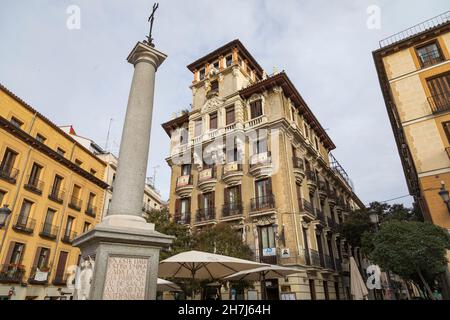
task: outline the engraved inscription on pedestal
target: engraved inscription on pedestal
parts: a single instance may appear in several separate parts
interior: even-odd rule
[[[148,264],[148,260],[143,258],[113,257],[108,258],[106,277],[103,294],[103,300],[144,300],[145,298],[147,272]]]

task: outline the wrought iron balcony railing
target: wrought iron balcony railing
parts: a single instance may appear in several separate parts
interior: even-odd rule
[[[435,95],[428,97],[428,101],[431,108],[433,114],[437,114],[443,112],[449,111],[450,109],[450,92],[443,92],[445,93]]]
[[[305,199],[299,199],[300,209],[302,212],[306,212],[312,215],[312,216],[316,216],[315,215],[314,209],[311,203]]]
[[[314,171],[310,170],[306,170],[306,176],[309,181],[317,182],[317,177]]]
[[[196,221],[197,223],[207,221],[215,220],[216,218],[216,214],[214,206],[209,208],[201,208],[197,210],[196,219]]]
[[[14,220],[13,229],[16,231],[31,234],[33,233],[35,226],[36,220],[24,215],[19,214],[15,216]]]
[[[189,212],[185,213],[177,214],[174,215],[174,222],[180,224],[190,224],[191,222],[191,213]]]
[[[251,199],[251,211],[254,212],[262,211],[267,210],[271,210],[275,208],[275,199],[273,194],[269,194],[271,195],[266,195],[258,197]]]
[[[15,168],[6,166],[0,166],[0,179],[2,179],[10,183],[15,184],[17,176],[18,176],[19,170]]]
[[[82,200],[78,198],[73,195],[72,195],[70,199],[70,201],[68,205],[70,208],[79,211],[81,211],[82,204]]]
[[[61,242],[68,244],[71,244],[73,240],[73,239],[77,237],[77,232],[72,231],[65,229],[63,234],[61,238]]]
[[[27,183],[24,184],[24,188],[29,191],[35,193],[39,195],[41,195],[45,184],[44,183],[44,182],[36,178],[35,178],[28,176],[27,179]]]
[[[0,265],[0,283],[21,283],[24,275],[25,273],[25,268],[23,265],[9,264],[3,264],[5,265]]]
[[[90,204],[88,204],[85,211],[86,215],[87,215],[94,218],[96,217],[97,209],[97,207]]]
[[[28,283],[33,284],[47,284],[50,276],[50,271],[48,267],[39,269],[35,267],[31,269],[30,276],[28,280]],[[37,278],[38,273],[42,273],[38,275],[40,276],[38,277]]]
[[[297,169],[301,169],[303,172],[305,169],[305,168],[304,164],[303,159],[299,158],[294,156],[293,159],[293,167]]]
[[[67,281],[67,279],[68,275],[65,273],[57,273],[54,278],[52,282],[53,285],[62,286],[62,285],[66,285]]]
[[[49,199],[58,203],[62,204],[64,200],[65,192],[64,190],[51,190],[51,191],[48,196]]]
[[[243,207],[241,202],[234,202],[232,203],[226,203],[223,205],[222,212],[222,217],[228,217],[238,215],[242,215],[243,211]]]
[[[270,250],[271,252],[271,254],[269,255],[267,254],[268,250],[262,250],[256,249],[254,252],[254,261],[263,263],[275,265],[278,263],[278,258],[277,251],[274,247],[274,251]]]
[[[47,223],[43,223],[42,226],[41,230],[39,234],[41,237],[52,240],[56,239],[59,229],[59,227]]]
[[[326,219],[325,215],[322,210],[316,209],[316,216],[319,221],[324,225],[326,225]]]

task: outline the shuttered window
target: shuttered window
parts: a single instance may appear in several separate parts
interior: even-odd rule
[[[235,111],[234,104],[233,106],[227,107],[226,110],[226,125],[229,125],[234,123],[235,121]]]
[[[433,112],[447,111],[450,107],[450,72],[446,73],[426,80],[430,91],[431,96],[428,99]]]
[[[210,114],[210,130],[214,130],[217,129],[217,112],[215,112]]]
[[[261,100],[257,100],[250,103],[250,107],[251,119],[253,119],[263,115],[262,108],[262,102]]]

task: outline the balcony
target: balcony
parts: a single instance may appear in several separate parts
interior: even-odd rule
[[[42,193],[44,186],[44,182],[35,178],[28,176],[27,179],[28,182],[24,184],[24,189],[25,189],[38,195],[42,195]]]
[[[64,190],[52,190],[48,196],[48,200],[49,199],[60,204],[62,204],[64,200],[65,192]]]
[[[241,202],[236,202],[232,203],[225,203],[223,206],[222,211],[222,215],[221,220],[224,221],[229,221],[234,220],[243,219],[242,215],[243,213],[243,207]]]
[[[328,189],[325,181],[318,180],[318,190],[319,196],[322,202],[323,201],[328,197]]]
[[[217,170],[215,166],[213,165],[211,166],[205,166],[200,172],[199,170],[198,187],[202,192],[207,192],[213,190],[217,182],[216,175]]]
[[[243,176],[242,166],[240,163],[234,162],[232,163],[228,163],[223,166],[222,180],[229,186],[234,185],[239,182],[240,182]]]
[[[185,175],[178,177],[176,183],[176,190],[175,188],[176,194],[180,197],[188,197],[191,195],[193,188],[193,182],[192,175]]]
[[[303,159],[293,156],[293,170],[295,177],[296,181],[301,184],[303,180],[305,177],[305,169]]]
[[[312,249],[304,249],[305,264],[309,266],[316,267],[321,267],[321,260],[319,252],[316,251]]]
[[[261,215],[270,214],[274,212],[275,212],[275,200],[274,195],[270,194],[272,195],[266,195],[258,197],[251,199],[250,215]]]
[[[28,280],[28,283],[33,284],[47,284],[50,274],[49,269],[47,266],[46,268],[42,268],[41,270],[37,268],[32,268],[30,274],[30,276]]]
[[[334,190],[330,190],[329,193],[328,198],[328,202],[331,208],[332,210],[336,204],[336,194]]]
[[[331,232],[336,233],[340,233],[342,232],[342,228],[340,224],[339,224],[332,218],[328,218],[328,228],[329,228]]]
[[[73,240],[73,239],[77,237],[77,233],[73,231],[68,230],[66,229],[63,234],[61,238],[61,242],[68,244],[71,244]]]
[[[197,210],[197,212],[195,222],[196,225],[201,225],[214,224],[216,221],[216,215],[215,208],[202,208]]]
[[[191,222],[191,213],[189,212],[185,213],[179,214],[174,215],[174,222],[178,224],[185,224],[189,225]]]
[[[97,207],[90,204],[88,204],[85,211],[86,215],[91,216],[89,217],[95,218],[96,216],[97,211]]]
[[[15,184],[19,171],[18,169],[10,167],[2,166],[0,166],[0,179],[1,179],[12,184]]]
[[[325,226],[326,224],[326,219],[325,215],[321,210],[317,209],[316,210],[316,215],[317,219],[321,224]]]
[[[256,127],[261,125],[267,123],[268,120],[266,115],[262,115],[262,116],[257,117],[250,120],[245,123],[245,128],[248,129]]]
[[[310,190],[310,192],[314,193],[317,187],[317,177],[314,171],[310,170],[306,170],[306,173],[307,183]]]
[[[25,273],[25,267],[22,265],[10,264],[6,264],[4,265],[0,265],[0,283],[21,283],[24,275]]]
[[[433,114],[438,114],[444,112],[446,112],[450,110],[450,92],[444,92],[446,93],[439,94],[432,96],[428,97],[428,102],[431,108]]]
[[[275,265],[278,264],[278,259],[276,249],[269,255],[267,251],[266,253],[265,250],[260,250],[258,249],[254,251],[254,261],[262,263]]]
[[[61,274],[56,274],[52,282],[53,285],[60,286],[65,286],[67,283],[67,279],[68,275],[63,273],[59,273]]]
[[[249,171],[251,175],[253,175],[256,179],[268,177],[272,175],[273,170],[273,166],[272,162],[271,153],[269,150],[268,152],[266,152],[255,154],[250,157],[250,167]]]
[[[70,201],[68,205],[69,207],[70,208],[77,211],[81,211],[82,204],[82,200],[72,195],[70,199]]]
[[[34,232],[35,224],[35,219],[32,219],[27,216],[21,215],[20,214],[15,216],[14,220],[13,229],[18,232],[24,233],[31,234]]]
[[[420,55],[419,59],[420,61],[421,67],[424,68],[429,67],[444,61],[444,59],[439,50],[434,50],[430,51],[425,54]]]
[[[334,261],[334,270],[338,272],[341,272],[343,270],[342,265],[342,260],[337,258],[335,258]]]
[[[308,201],[304,199],[299,199],[299,201],[300,209],[301,213],[306,214],[309,218],[310,220],[314,220],[316,216],[314,209],[311,203]]]
[[[324,254],[323,255],[323,259],[324,263],[323,267],[330,270],[335,270],[335,263],[334,259],[329,256],[330,255]]]
[[[51,224],[43,223],[42,225],[41,232],[38,234],[43,238],[45,238],[51,240],[55,240],[57,236],[59,229],[60,228]]]

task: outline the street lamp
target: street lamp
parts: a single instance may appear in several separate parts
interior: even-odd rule
[[[369,216],[371,223],[375,226],[375,230],[378,231],[379,220],[379,216],[377,212],[375,211],[371,211],[369,214]]]
[[[441,181],[441,187],[439,192],[438,193],[442,199],[443,201],[446,205],[449,212],[450,212],[450,199],[449,192],[450,191],[446,190],[444,181]]]
[[[9,209],[7,204],[6,204],[1,208],[0,209],[0,228],[2,228],[4,226],[7,219],[10,214],[11,214],[11,210]]]

